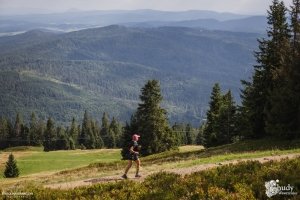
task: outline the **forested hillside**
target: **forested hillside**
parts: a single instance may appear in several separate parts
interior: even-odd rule
[[[162,106],[168,110],[168,115],[170,123],[185,121],[198,126],[205,117],[211,90],[215,82],[219,82],[223,90],[231,89],[234,96],[239,103],[239,96],[240,80],[250,77],[254,61],[253,50],[257,49],[257,37],[262,39],[263,35],[246,33],[239,33],[220,31],[209,31],[197,28],[166,27],[149,29],[143,28],[128,28],[120,26],[109,26],[101,28],[90,29],[63,34],[53,34],[36,31],[31,31],[20,35],[0,38],[0,72],[1,92],[0,111],[1,115],[13,120],[19,111],[22,115],[25,123],[29,121],[30,114],[33,110],[41,119],[46,120],[49,115],[59,124],[68,125],[73,117],[81,120],[84,110],[88,110],[91,117],[99,121],[101,115],[105,111],[110,118],[115,117],[120,121],[128,120],[136,108],[139,100],[140,88],[148,79],[159,79],[163,97]]]

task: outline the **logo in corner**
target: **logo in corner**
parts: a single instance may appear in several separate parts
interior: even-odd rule
[[[279,182],[278,178],[276,181],[272,180],[267,182],[265,182],[266,191],[266,195],[269,197],[271,197],[279,193],[280,190],[279,189],[277,186],[278,181]]]

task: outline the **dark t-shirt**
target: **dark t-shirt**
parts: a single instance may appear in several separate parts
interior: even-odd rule
[[[137,141],[133,140],[130,142],[130,145],[129,147],[130,149],[133,145],[133,150],[136,151],[138,151],[138,145]]]

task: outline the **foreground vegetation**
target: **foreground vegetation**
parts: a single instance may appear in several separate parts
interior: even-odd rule
[[[12,148],[0,153],[3,154],[12,152],[17,155],[22,155],[17,158],[17,163],[20,169],[20,178],[8,179],[0,178],[2,193],[11,190],[27,192],[29,199],[85,199],[126,199],[214,199],[268,199],[265,193],[266,189],[264,185],[267,181],[279,179],[279,185],[286,186],[289,184],[295,187],[293,191],[299,193],[300,187],[299,177],[300,169],[300,159],[296,157],[293,159],[285,159],[281,161],[271,161],[264,164],[254,161],[240,162],[236,165],[224,165],[217,168],[201,171],[182,177],[178,174],[161,172],[148,176],[143,183],[137,183],[130,181],[123,181],[111,183],[101,183],[90,186],[84,186],[73,189],[62,190],[58,189],[43,188],[43,185],[53,183],[59,183],[111,175],[121,175],[127,162],[121,160],[120,149],[85,150],[45,152],[40,149],[37,152],[35,148],[22,151],[18,148]],[[205,149],[200,146],[188,146],[182,147],[177,151],[170,151],[141,158],[142,164],[142,171],[145,172],[164,170],[174,168],[181,168],[195,165],[247,158],[255,158],[273,155],[280,155],[300,152],[300,140],[288,141],[279,141],[278,140],[257,140],[247,141]],[[45,163],[49,165],[49,161],[54,162],[56,156],[57,161],[53,166],[64,166],[51,172],[45,167],[43,173],[29,172],[24,176],[23,171],[25,166],[24,163],[28,166],[34,166],[37,160],[41,163]],[[75,163],[73,169],[69,168],[64,164],[73,161],[76,154],[79,164],[81,158],[86,166],[76,167]],[[292,199],[296,199],[300,196],[290,196],[276,195],[272,199],[281,199],[285,197]],[[42,170],[42,166],[30,168]],[[99,161],[95,163],[91,162],[96,160],[96,156],[98,156]],[[10,197],[2,195],[3,199]],[[37,156],[35,162],[33,154]],[[110,155],[107,154],[112,151],[115,151]],[[92,158],[88,163],[87,158]]]
[[[270,180],[279,179],[281,187],[289,184],[294,187],[292,195],[282,195],[278,194],[271,199],[298,199],[300,195],[298,195],[300,187],[300,182],[298,177],[300,170],[300,157],[293,159],[284,159],[280,161],[272,161],[262,164],[257,161],[253,161],[241,162],[236,165],[228,165],[203,171],[193,173],[184,177],[174,173],[161,172],[156,174],[150,175],[143,183],[138,183],[128,180],[111,183],[101,183],[90,186],[78,187],[75,189],[62,190],[39,187],[27,187],[22,189],[24,193],[28,194],[29,199],[146,199],[144,200],[153,199],[159,200],[172,199],[244,199],[250,200],[253,199],[268,199],[265,193],[265,182]]]

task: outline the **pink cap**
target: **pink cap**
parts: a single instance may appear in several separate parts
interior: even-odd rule
[[[139,135],[135,134],[131,137],[134,139],[140,137]]]

